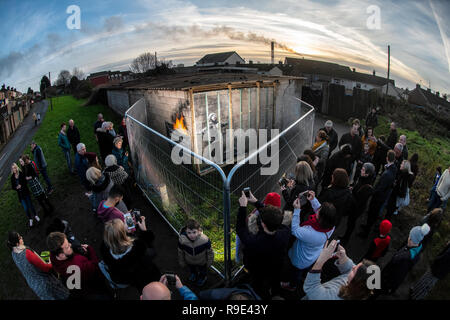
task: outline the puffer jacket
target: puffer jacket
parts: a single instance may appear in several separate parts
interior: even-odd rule
[[[179,263],[181,267],[185,267],[187,265],[196,265],[201,266],[206,264],[208,268],[213,263],[214,259],[214,253],[211,246],[211,242],[207,236],[201,232],[195,241],[191,241],[188,237],[186,231],[186,227],[184,227],[180,230],[180,234],[178,244],[178,257]]]

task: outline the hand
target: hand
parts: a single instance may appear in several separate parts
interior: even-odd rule
[[[320,270],[325,263],[327,261],[334,256],[333,255],[333,254],[336,248],[337,242],[336,240],[332,240],[331,242],[329,241],[326,242],[324,247],[321,252],[315,264],[315,267],[317,264]]]
[[[128,157],[128,151],[126,151],[125,154],[126,157]]]
[[[287,185],[287,188],[292,189],[295,185],[295,180],[290,179]]]
[[[315,196],[315,192],[313,191],[309,191],[307,197],[308,200],[310,201],[314,200]]]
[[[162,275],[159,281],[160,282],[166,286],[166,288],[168,284],[167,279],[165,274],[163,275]]]
[[[141,221],[137,221],[137,224],[141,231],[146,231],[147,229],[146,230],[145,216],[141,216]]]
[[[82,249],[86,252],[88,251],[88,245],[84,244],[81,244]]]
[[[286,190],[286,186],[284,185],[280,185],[280,190],[282,191]]]
[[[26,179],[27,180],[31,180],[33,178],[31,176],[27,176]]]
[[[19,184],[16,188],[17,190],[21,189],[21,185]]]
[[[298,198],[296,198],[293,204],[294,209],[299,209],[301,208],[300,199]]]
[[[338,258],[338,264],[342,264],[345,263],[348,258],[346,255],[346,252],[344,248],[339,244],[338,246],[338,250],[337,251],[334,255]]]
[[[175,285],[177,289],[181,289],[183,286],[183,285],[180,279],[177,275],[175,275],[176,281],[176,285]]]
[[[243,190],[242,193],[242,194],[240,198],[239,199],[239,203],[241,207],[247,207],[248,201],[248,200]]]
[[[248,198],[248,202],[252,203],[253,204],[257,202],[257,200],[255,196],[253,195],[251,191],[249,191],[250,197]]]

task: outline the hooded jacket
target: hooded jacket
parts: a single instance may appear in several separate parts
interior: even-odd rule
[[[193,241],[188,238],[186,231],[186,227],[184,227],[180,230],[180,234],[178,242],[178,258],[180,266],[184,267],[187,265],[195,265],[200,266],[205,265],[209,268],[212,264],[214,260],[214,253],[211,246],[211,242],[207,236],[200,231],[198,237]]]
[[[100,127],[96,131],[101,156],[103,160],[110,154],[112,154],[113,145],[114,137],[110,134],[109,134],[107,130]]]
[[[97,214],[98,216],[102,221],[104,223],[114,219],[121,219],[125,224],[124,214],[117,208],[115,206],[111,207],[107,207],[104,205],[105,201],[104,199],[103,201],[101,201],[97,209]]]

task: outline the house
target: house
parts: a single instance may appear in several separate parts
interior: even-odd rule
[[[386,87],[387,89],[387,95],[396,99],[396,100],[400,100],[407,101],[408,97],[408,94],[406,90],[397,87],[390,82],[391,83],[383,85],[379,90],[378,88],[378,92],[382,95],[386,94]]]
[[[376,89],[380,90],[382,86],[387,83],[387,78],[376,76],[374,70],[373,74],[369,74],[356,72],[355,68],[351,69],[347,66],[340,65],[335,63],[306,59],[299,59],[286,57],[284,65],[282,66],[283,74],[288,75],[307,77],[306,85],[307,84],[317,90],[321,90],[324,84],[330,83],[345,86],[345,92],[348,96],[353,94],[353,88],[363,89],[368,91],[372,89]],[[394,80],[390,79],[389,82],[395,86]]]
[[[100,71],[102,72],[98,72],[90,74],[87,78],[91,83],[94,87],[95,87],[102,84],[110,84],[119,83],[122,81],[127,81],[133,79],[134,79],[134,77],[131,71]]]
[[[435,92],[433,93],[431,89],[424,90],[419,84],[416,84],[416,88],[409,93],[408,98],[409,103],[415,106],[422,107],[426,107],[434,109],[436,111],[445,113],[450,115],[450,103],[445,95],[441,97],[439,92]]]
[[[202,67],[209,66],[228,65],[232,65],[245,64],[245,60],[238,55],[235,51],[231,51],[233,52],[225,52],[209,54],[206,55],[196,62],[196,66]]]

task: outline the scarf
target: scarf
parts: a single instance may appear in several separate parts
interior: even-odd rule
[[[314,143],[312,150],[314,151],[326,142],[326,140],[325,140],[318,142]]]
[[[304,222],[300,225],[301,227],[306,226],[311,226],[315,231],[320,232],[326,233],[332,230],[334,228],[325,229],[320,227],[320,226],[319,222],[317,218],[317,214],[313,214],[311,215],[310,215],[308,220]]]

